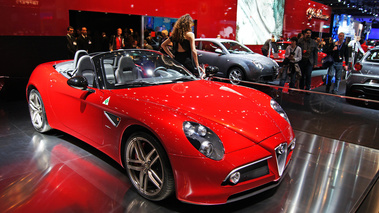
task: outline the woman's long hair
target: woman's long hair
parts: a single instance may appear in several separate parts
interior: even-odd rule
[[[186,33],[191,31],[191,27],[193,23],[193,20],[189,14],[185,14],[177,20],[174,26],[172,34],[172,39],[175,41],[180,42],[184,41],[186,37],[185,38]]]

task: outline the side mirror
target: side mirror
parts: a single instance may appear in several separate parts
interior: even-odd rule
[[[223,51],[221,49],[217,48],[215,51],[215,53],[222,54],[223,54]]]
[[[219,70],[220,69],[216,66],[208,66],[205,68],[205,72],[207,77],[211,77],[215,75]]]
[[[72,87],[77,89],[86,90],[88,86],[88,83],[86,78],[82,76],[75,76],[73,77],[69,79],[68,78],[67,84]]]

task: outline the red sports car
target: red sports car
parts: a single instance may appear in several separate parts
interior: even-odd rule
[[[240,86],[198,79],[174,60],[155,51],[141,50],[122,50],[91,55],[78,53],[73,61],[59,61],[41,64],[33,72],[27,86],[27,95],[32,124],[38,132],[45,132],[53,128],[63,131],[76,137],[104,152],[124,167],[135,189],[144,197],[151,200],[162,200],[175,193],[177,198],[184,202],[200,204],[221,204],[244,198],[275,186],[280,182],[290,161],[295,144],[295,137],[286,113],[270,96],[256,90]]]

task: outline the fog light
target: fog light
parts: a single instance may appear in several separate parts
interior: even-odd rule
[[[229,178],[230,182],[234,184],[237,184],[239,182],[241,174],[240,176],[240,172],[236,172],[232,174],[231,174]]]

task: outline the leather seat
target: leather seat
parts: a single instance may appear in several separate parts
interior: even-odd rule
[[[120,84],[124,84],[131,81],[135,80],[139,78],[139,69],[138,69],[133,61],[133,59],[127,56],[122,56],[119,60],[118,66],[115,72],[115,76],[118,83]]]
[[[92,60],[90,56],[86,55],[85,55],[81,57],[78,62],[76,76],[82,76],[86,78],[88,82],[88,86],[93,87],[96,85],[95,78],[95,67]]]
[[[85,50],[80,50],[76,51],[73,62],[74,62],[73,65],[73,70],[75,70],[77,68],[79,59],[83,56],[85,55],[89,55],[88,54]]]

